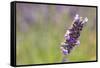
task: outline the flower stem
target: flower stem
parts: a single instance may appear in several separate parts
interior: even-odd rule
[[[62,62],[68,62],[68,58],[67,60],[66,55],[63,55],[62,60]]]

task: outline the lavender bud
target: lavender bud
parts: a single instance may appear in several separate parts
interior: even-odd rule
[[[70,38],[69,34],[70,32],[68,29],[66,33],[64,36],[66,40]]]
[[[87,17],[83,20],[82,24],[83,24],[87,23],[88,19]]]
[[[69,37],[71,38],[67,40],[69,44],[72,43],[76,43],[76,42],[75,38]]]
[[[77,39],[76,45],[80,46],[78,45],[80,45],[80,41],[78,40]]]
[[[62,51],[64,55],[67,55],[68,54],[68,50],[67,49],[63,49]]]
[[[74,20],[78,20],[79,19],[79,15],[77,13],[74,19]]]
[[[68,50],[63,48],[62,46],[61,49],[61,50],[64,55],[67,55],[68,54]]]

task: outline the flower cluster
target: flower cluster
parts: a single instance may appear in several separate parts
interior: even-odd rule
[[[82,31],[83,27],[87,22],[88,20],[86,16],[86,18],[80,17],[77,13],[76,15],[73,22],[71,26],[66,32],[64,36],[65,40],[62,44],[61,42],[61,50],[64,55],[65,55],[69,54],[72,49],[77,45],[80,45],[79,36],[80,38],[80,32]]]

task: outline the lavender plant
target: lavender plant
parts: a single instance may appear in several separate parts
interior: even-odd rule
[[[71,26],[66,32],[64,36],[65,40],[65,41],[61,43],[61,48],[60,46],[61,50],[62,54],[63,54],[63,58],[62,62],[67,62],[67,60],[65,56],[69,54],[70,54],[70,53],[73,49],[75,46],[79,46],[80,45],[79,36],[80,38],[80,33],[82,30],[85,24],[87,23],[88,19],[87,17],[84,18],[79,16],[77,13],[76,15],[73,22]]]

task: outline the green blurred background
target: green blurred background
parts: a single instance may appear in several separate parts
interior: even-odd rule
[[[36,64],[54,63],[61,63],[62,61],[62,54],[60,49],[60,45],[64,40],[64,35],[66,31],[71,25],[75,15],[78,14],[83,17],[87,17],[88,18],[88,22],[81,33],[80,40],[80,46],[75,48],[67,57],[67,58],[69,61],[68,62],[88,61],[91,61],[96,60],[96,8],[94,7],[87,7],[73,6],[69,6],[51,5],[34,4],[22,3],[17,3],[16,6],[16,22],[17,28],[16,26],[17,31],[16,44],[16,59],[17,65],[21,65]]]

